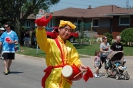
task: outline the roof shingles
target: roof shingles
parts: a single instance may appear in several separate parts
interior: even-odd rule
[[[89,9],[74,8],[68,8],[61,10],[53,12],[53,16],[57,17],[61,16],[66,17],[81,17],[85,18],[100,17],[107,17],[106,14],[119,13],[126,13],[133,12],[133,8],[132,10],[127,10],[126,8],[122,8],[114,5],[108,5],[104,6],[100,6],[95,8]]]
[[[83,18],[90,18],[103,17],[107,17],[108,14],[114,14],[129,13],[133,13],[133,9],[128,10],[125,8],[120,7],[113,5],[106,5],[104,6],[100,6],[95,8],[87,9],[76,8],[72,8],[72,7],[56,11],[53,12],[52,16],[55,17],[68,17]],[[36,15],[32,14],[28,16],[27,19],[35,19],[35,16]],[[48,17],[50,13],[48,13],[47,15]]]

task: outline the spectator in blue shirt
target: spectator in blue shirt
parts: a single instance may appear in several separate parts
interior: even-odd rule
[[[15,55],[15,51],[14,46],[15,48],[15,43],[19,42],[18,41],[18,37],[16,33],[12,30],[11,29],[9,24],[8,23],[4,25],[4,28],[7,30],[1,35],[0,40],[0,41],[2,44],[3,45],[2,50],[4,62],[5,71],[4,74],[7,75],[10,73],[10,68],[12,61],[13,59],[14,61]]]

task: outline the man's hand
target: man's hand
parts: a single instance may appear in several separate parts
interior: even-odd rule
[[[82,65],[81,64],[80,69],[81,71],[86,72],[87,68],[86,66]]]
[[[7,44],[14,44],[15,42],[11,40],[7,42],[9,43]]]
[[[52,18],[52,15],[50,15],[47,19],[46,16],[45,15],[43,16],[42,17],[35,20],[35,23],[39,26],[47,26],[47,25]]]

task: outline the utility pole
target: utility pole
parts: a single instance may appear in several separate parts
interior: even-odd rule
[[[126,0],[126,8],[129,9],[129,0]]]

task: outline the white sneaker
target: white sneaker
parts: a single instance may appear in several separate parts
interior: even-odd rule
[[[94,74],[95,78],[99,77],[97,75],[97,74]]]
[[[101,77],[99,74],[96,76]]]

